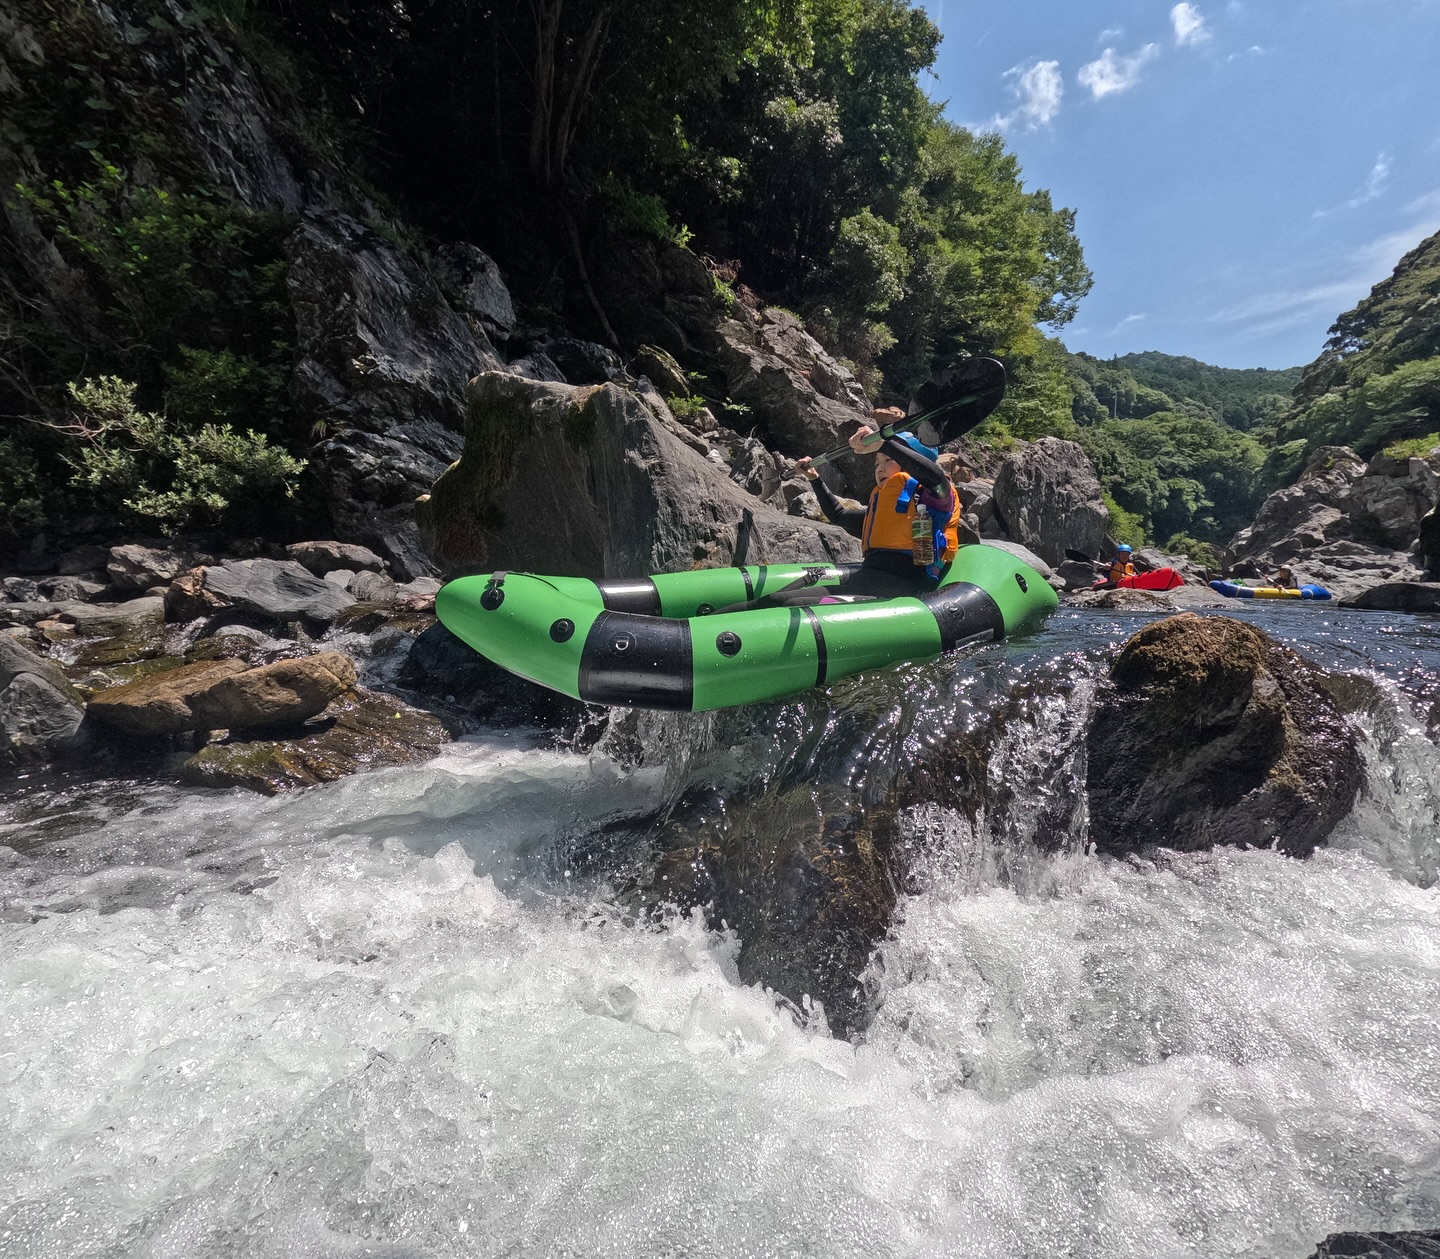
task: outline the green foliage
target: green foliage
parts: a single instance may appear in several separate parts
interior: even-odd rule
[[[1387,456],[1394,459],[1404,459],[1429,456],[1440,445],[1440,432],[1433,432],[1423,436],[1396,442],[1386,447],[1383,452]]]
[[[673,395],[667,399],[667,404],[675,417],[683,421],[696,419],[707,409],[707,403],[702,397],[694,396]]]
[[[901,243],[899,229],[865,207],[860,212],[841,221],[835,246],[830,253],[836,291],[853,294],[852,300],[868,313],[881,314],[904,296],[904,283],[911,260]]]
[[[1150,409],[1193,410],[1235,428],[1248,431],[1270,424],[1289,407],[1291,394],[1301,377],[1302,368],[1272,369],[1229,369],[1206,364],[1192,358],[1151,351],[1129,354],[1099,364],[1102,376],[1111,372],[1122,379],[1127,375],[1140,386],[1170,400],[1167,406]],[[1122,408],[1121,416],[1137,414]]]
[[[665,202],[657,195],[639,192],[624,178],[611,173],[599,184],[598,191],[604,211],[614,230],[621,233],[634,233],[684,248],[694,236],[684,224],[676,226],[670,220]]]
[[[1222,566],[1221,554],[1215,545],[1198,540],[1186,534],[1178,533],[1170,536],[1164,545],[1164,551],[1168,554],[1186,556],[1201,566],[1211,569],[1219,570]]]
[[[1102,490],[1102,499],[1110,515],[1109,533],[1118,543],[1125,543],[1137,548],[1146,545],[1147,539],[1143,517],[1122,507],[1108,490]]]
[[[1144,419],[1111,421],[1080,430],[1079,440],[1095,464],[1102,483],[1123,510],[1136,514],[1149,537],[1166,537],[1183,533],[1207,542],[1222,543],[1252,519],[1264,494],[1259,476],[1264,454],[1256,439],[1201,417],[1161,411]]]
[[[1305,368],[1294,396],[1294,406],[1278,420],[1272,440],[1275,451],[1266,469],[1272,484],[1282,484],[1298,473],[1309,453],[1323,445],[1349,445],[1365,458],[1391,444],[1422,437],[1440,427],[1440,235],[1436,233],[1401,259],[1392,275],[1377,285],[1356,307],[1337,318],[1322,354]]]
[[[46,525],[48,517],[46,507],[47,490],[38,461],[18,438],[0,438],[0,546],[13,547]]]
[[[306,465],[283,451],[269,445],[264,435],[251,431],[238,433],[228,425],[205,424],[197,431],[178,430],[165,416],[140,410],[135,403],[136,386],[119,378],[106,376],[68,386],[72,406],[70,431],[82,445],[70,459],[76,484],[101,505],[155,521],[167,535],[195,525],[216,523],[240,509],[273,508],[276,499],[293,497],[295,479]]]

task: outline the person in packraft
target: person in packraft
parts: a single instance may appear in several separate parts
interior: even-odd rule
[[[939,452],[906,431],[886,439],[869,426],[862,426],[848,441],[854,453],[875,455],[875,486],[864,509],[842,507],[807,457],[798,461],[797,466],[809,479],[825,518],[861,540],[863,559],[860,571],[830,593],[888,598],[917,595],[936,588],[958,549],[959,496],[937,461]],[[874,412],[874,417],[887,424],[904,419],[904,413],[894,407]]]
[[[1129,544],[1117,544],[1115,556],[1099,584],[1109,587],[1117,585],[1122,578],[1135,576],[1136,570],[1132,561],[1133,551]]]

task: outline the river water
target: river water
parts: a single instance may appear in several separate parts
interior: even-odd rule
[[[1107,656],[1144,618],[1066,610],[1025,639],[861,679],[788,703],[716,716],[648,717],[581,754],[522,730],[473,736],[423,767],[373,773],[274,801],[132,779],[34,777],[8,785],[0,816],[0,1255],[205,1257],[636,1256],[1306,1256],[1330,1230],[1440,1226],[1440,904],[1440,755],[1418,719],[1440,694],[1440,621],[1304,607],[1249,608],[1243,613],[1318,663],[1349,674],[1368,767],[1363,796],[1328,848],[1306,862],[1250,850],[1118,862],[1085,853],[1081,730]],[[690,914],[638,924],[618,907],[595,845],[702,784],[719,792],[808,773],[870,791],[943,724],[980,724],[1009,712],[988,771],[1043,804],[973,821],[910,810],[931,838],[928,870],[869,966],[875,1017],[855,1043],[828,1034],[823,1008],[737,981],[738,939]]]

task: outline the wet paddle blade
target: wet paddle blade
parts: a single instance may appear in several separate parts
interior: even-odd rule
[[[938,447],[956,439],[977,426],[995,410],[1003,399],[1007,382],[1004,366],[990,357],[960,359],[940,372],[918,390],[902,427],[915,433],[924,444]]]

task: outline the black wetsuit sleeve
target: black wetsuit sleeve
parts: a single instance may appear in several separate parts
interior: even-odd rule
[[[811,481],[810,486],[815,494],[820,507],[827,520],[844,528],[846,532],[857,538],[862,536],[864,522],[867,513],[864,509],[848,508],[842,507],[831,491],[821,479]]]
[[[938,494],[948,485],[946,475],[936,462],[916,453],[908,446],[894,439],[886,439],[879,449],[895,462],[909,475],[927,489]]]

